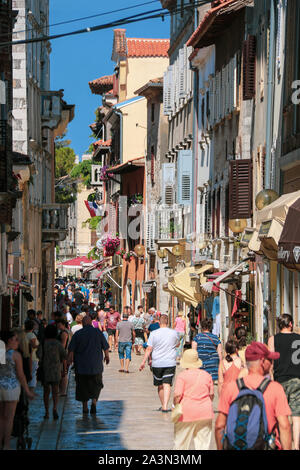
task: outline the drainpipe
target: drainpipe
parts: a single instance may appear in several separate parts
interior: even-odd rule
[[[196,223],[197,201],[197,188],[198,166],[198,112],[199,98],[198,94],[199,78],[199,69],[196,67],[192,67],[192,64],[190,62],[190,66],[194,73],[194,89],[193,102],[194,106],[193,115],[193,133],[194,137],[193,141],[194,161],[194,168],[192,184],[193,191],[192,192],[192,204],[191,208],[192,212],[191,222],[193,238],[194,240],[194,235],[196,235]],[[194,30],[196,30],[198,26],[197,21],[197,16],[198,10],[196,5],[194,11]],[[196,248],[193,241],[193,248],[191,251],[191,264],[193,264],[193,260],[196,252]]]
[[[265,172],[265,189],[271,189],[271,159],[273,140],[273,121],[274,99],[274,86],[275,64],[275,47],[276,43],[275,39],[276,31],[276,23],[275,4],[276,0],[271,0],[270,25],[270,35],[269,58],[268,76],[267,107],[267,115],[266,138],[266,149]]]
[[[192,207],[192,226],[193,240],[196,235],[196,228],[197,206],[197,197],[198,175],[198,135],[199,129],[198,125],[199,101],[198,89],[199,85],[199,68],[193,68],[194,74],[194,96],[193,100],[194,104],[193,121],[193,131],[194,137],[193,141],[194,155],[194,169],[193,176]],[[196,250],[195,245],[193,245],[193,249],[191,253],[191,261],[192,263]]]

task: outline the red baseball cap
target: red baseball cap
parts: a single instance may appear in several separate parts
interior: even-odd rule
[[[280,353],[276,352],[271,352],[265,344],[258,342],[253,342],[246,348],[245,355],[246,361],[250,361],[248,362],[254,361],[265,358],[271,360],[275,360],[279,359],[280,355]]]

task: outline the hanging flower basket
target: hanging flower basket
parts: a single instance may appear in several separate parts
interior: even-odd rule
[[[116,252],[116,251],[120,244],[120,240],[118,237],[114,238],[113,238],[109,236],[103,240],[102,244],[104,251],[104,256],[113,256]]]

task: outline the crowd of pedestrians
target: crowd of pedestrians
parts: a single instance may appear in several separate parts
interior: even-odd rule
[[[205,450],[210,448],[214,430],[217,449],[245,450],[250,449],[299,449],[300,429],[300,336],[293,332],[293,318],[286,313],[278,318],[279,333],[269,339],[268,345],[256,342],[247,345],[247,330],[243,327],[237,328],[233,336],[223,345],[219,337],[212,333],[212,320],[204,318],[198,326],[190,323],[190,318],[179,312],[171,328],[169,315],[161,313],[152,308],[145,312],[141,304],[134,313],[130,306],[125,306],[122,312],[118,312],[112,302],[97,302],[95,294],[83,284],[55,285],[54,300],[55,309],[49,321],[44,320],[42,313],[29,310],[23,328],[1,333],[1,338],[5,345],[5,364],[0,364],[0,448],[9,449],[16,409],[21,393],[29,400],[35,399],[34,391],[39,380],[42,384],[45,411],[44,420],[50,419],[50,393],[53,405],[51,412],[53,420],[59,419],[57,408],[59,397],[66,395],[70,370],[75,374],[76,390],[75,397],[82,405],[82,414],[96,414],[98,401],[103,385],[104,364],[110,364],[110,353],[117,353],[120,367],[115,373],[130,374],[131,355],[142,356],[139,368],[140,373],[149,367],[153,377],[153,385],[157,390],[160,413],[169,413],[174,424],[174,449],[188,450],[193,442],[195,450]]]

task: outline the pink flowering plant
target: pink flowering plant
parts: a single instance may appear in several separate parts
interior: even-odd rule
[[[103,240],[102,244],[104,249],[104,256],[113,256],[116,252],[116,251],[120,244],[120,240],[119,237],[114,237],[108,236]]]
[[[113,174],[108,172],[108,168],[110,168],[107,166],[103,166],[102,168],[101,166],[100,173],[100,180],[103,181],[108,181],[109,179],[109,178],[113,177]]]

